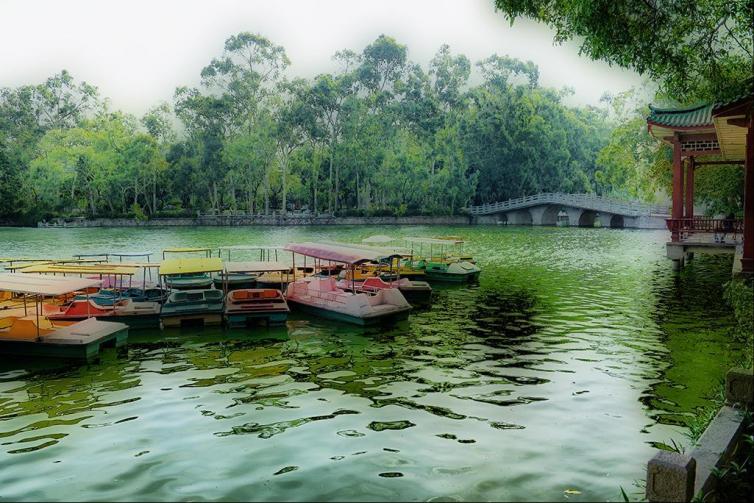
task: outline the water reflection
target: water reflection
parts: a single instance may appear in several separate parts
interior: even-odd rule
[[[589,500],[619,498],[619,487],[643,476],[643,460],[651,454],[650,444],[681,433],[710,384],[741,351],[723,335],[732,321],[717,298],[725,264],[699,259],[676,280],[664,258],[661,234],[575,229],[505,229],[480,227],[447,230],[469,237],[484,269],[480,285],[437,287],[435,305],[392,327],[364,329],[293,315],[286,327],[254,330],[189,329],[132,333],[125,356],[109,351],[99,362],[87,366],[4,360],[0,369],[0,461],[1,497],[39,499],[432,499],[561,499],[568,489]],[[169,244],[205,244],[303,239],[362,239],[363,229],[171,230],[160,236],[134,231],[127,246],[150,249]],[[103,230],[94,246],[103,246],[111,236]],[[79,240],[92,240],[92,234],[80,233]],[[390,230],[409,235],[417,229]],[[16,243],[20,255],[31,254]]]

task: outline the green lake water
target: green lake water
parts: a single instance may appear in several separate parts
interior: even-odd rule
[[[435,287],[435,304],[393,327],[364,329],[293,314],[285,328],[224,331],[219,328],[131,332],[127,352],[107,350],[98,362],[87,365],[0,356],[0,499],[115,500],[620,500],[620,486],[632,497],[640,495],[645,466],[657,442],[688,444],[688,425],[728,370],[746,351],[729,338],[732,317],[722,299],[722,285],[730,276],[731,258],[697,258],[681,274],[673,273],[664,251],[665,231],[476,226],[472,227],[381,227],[109,229],[0,229],[0,256],[69,256],[74,253],[145,249],[158,252],[165,247],[244,244],[283,244],[290,241],[358,240],[373,234],[463,236],[482,269],[479,285]]]

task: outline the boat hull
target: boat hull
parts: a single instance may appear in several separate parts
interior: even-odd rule
[[[61,328],[38,339],[24,339],[6,338],[0,335],[0,354],[23,356],[46,357],[69,359],[76,359],[89,361],[95,359],[104,347],[112,347],[119,348],[127,343],[129,328],[123,324],[105,323],[99,320],[90,319],[85,321]]]
[[[432,294],[432,290],[423,288],[399,287],[399,290],[410,304],[417,306],[427,306],[431,304]]]
[[[197,313],[195,314],[187,314],[162,316],[160,321],[164,328],[178,328],[189,325],[218,326],[222,324],[222,313]]]
[[[100,316],[96,318],[103,321],[108,321],[124,323],[131,329],[143,329],[160,328],[160,317],[159,312],[155,314],[111,316],[104,317]]]
[[[226,325],[230,328],[242,328],[261,322],[265,323],[269,326],[282,325],[286,324],[288,317],[288,312],[257,312],[255,313],[244,313],[234,314],[230,313],[225,315]]]
[[[193,290],[174,292],[162,306],[160,315],[162,327],[178,327],[186,325],[201,324],[207,326],[222,324],[224,305],[224,301],[222,292],[212,289]]]
[[[478,272],[463,274],[452,273],[437,271],[427,271],[425,278],[429,281],[459,283],[469,283],[478,281],[480,273]]]
[[[388,313],[383,313],[373,316],[366,316],[362,317],[350,315],[342,312],[326,309],[321,307],[295,301],[289,298],[288,303],[302,312],[323,318],[363,326],[370,326],[382,324],[388,324],[407,319],[411,308],[393,311]]]

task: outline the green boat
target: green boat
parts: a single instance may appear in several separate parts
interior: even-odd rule
[[[214,289],[205,289],[201,290],[186,290],[173,292],[162,306],[161,317],[163,327],[178,327],[189,324],[218,325],[222,323],[224,307],[224,295],[222,291]]]
[[[179,274],[168,276],[165,279],[166,286],[173,289],[182,290],[207,289],[213,286],[213,279],[209,274],[203,273],[193,273],[191,274]]]
[[[219,289],[226,289],[229,291],[241,289],[252,289],[256,287],[258,274],[246,273],[236,273],[224,271],[214,275],[213,279],[215,287]]]
[[[449,262],[439,261],[429,261],[421,260],[416,263],[418,267],[424,269],[426,279],[430,281],[451,282],[455,283],[474,282],[478,281],[481,270],[477,265],[464,261]]]

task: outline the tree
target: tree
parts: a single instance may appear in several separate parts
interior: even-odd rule
[[[463,90],[467,83],[470,75],[471,66],[467,57],[463,55],[451,56],[449,45],[443,44],[430,62],[430,67],[429,74],[432,79],[432,87],[434,93],[442,104],[446,112],[461,107],[463,95]]]
[[[658,82],[664,95],[682,101],[722,99],[736,95],[744,90],[744,80],[754,75],[754,4],[748,0],[721,1],[717,0],[599,0],[495,0],[495,6],[513,23],[517,17],[527,17],[543,22],[555,30],[555,41],[561,43],[575,38],[580,44],[580,52],[592,58],[634,70]]]

